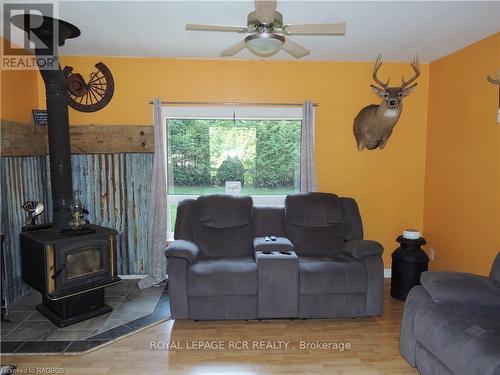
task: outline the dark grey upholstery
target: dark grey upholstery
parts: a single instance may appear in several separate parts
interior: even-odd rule
[[[281,237],[285,237],[285,225],[284,220],[285,216],[284,211],[284,207],[262,206],[255,206],[253,214],[254,224],[254,237],[263,237],[272,235]]]
[[[369,315],[381,315],[383,311],[383,263],[382,258],[383,248],[378,242],[362,240],[363,230],[358,206],[352,198],[339,198],[336,194],[322,193],[305,193],[286,196],[285,205],[285,226],[287,237],[291,240],[300,259],[299,270],[299,317],[321,318],[350,317]]]
[[[422,274],[421,281],[422,285],[412,288],[405,303],[401,329],[400,348],[401,354],[412,366],[417,367],[423,375],[451,374],[456,375],[500,375],[500,283],[495,279],[462,273],[442,272],[427,272]],[[495,275],[495,262],[490,275]]]
[[[252,225],[253,205],[251,197],[238,197],[227,195],[212,195],[182,201],[178,206],[175,230],[175,241],[169,245],[165,253],[169,259],[167,267],[169,278],[169,295],[172,317],[176,319],[257,319],[257,270],[253,255],[253,229]]]
[[[383,280],[382,245],[373,241],[364,241],[360,214],[356,202],[352,199],[325,193],[307,193],[287,196],[285,207],[253,207],[252,198],[223,195],[211,195],[181,202],[178,207],[174,242],[167,248],[170,300],[172,317],[176,319],[245,319],[290,317],[313,318],[333,318],[381,315],[383,310]],[[278,260],[281,254],[260,264],[256,262],[257,252],[261,251],[296,251],[295,261]],[[265,236],[277,236],[277,241],[265,241]]]
[[[337,256],[333,257],[299,257],[299,264],[300,273],[299,286],[299,291],[300,295],[335,294],[348,294],[357,293],[364,294],[366,290],[367,278],[364,266],[361,262],[346,256]]]
[[[432,299],[422,286],[419,285],[412,288],[409,293],[405,302],[401,326],[400,343],[400,354],[409,362],[412,367],[416,367],[416,345],[414,325],[416,313],[421,308],[429,304],[432,304]]]
[[[314,295],[299,295],[299,318],[320,318],[324,319],[345,318],[352,318],[365,316],[365,308],[366,298],[364,294],[318,294]]]
[[[363,230],[361,218],[358,206],[355,200],[351,198],[346,197],[342,197],[341,199],[343,211],[344,227],[344,236],[346,241],[355,240],[359,240],[363,239]]]
[[[421,275],[421,283],[429,294],[434,302],[439,302],[452,305],[465,306],[480,306],[500,309],[500,282],[486,277],[471,274],[455,272],[426,272]]]
[[[295,194],[286,196],[285,207],[286,212],[285,221],[285,227],[287,236],[295,246],[296,251],[299,256],[330,256],[339,255],[345,239],[344,235],[342,202],[339,197],[333,194],[321,193],[306,193],[302,194]]]
[[[195,264],[189,267],[188,276],[188,292],[189,296],[222,296],[257,295],[257,265],[253,258],[222,258],[220,259],[202,259]]]
[[[181,258],[185,259],[190,263],[194,263],[198,257],[199,253],[199,249],[198,249],[197,245],[192,242],[184,240],[176,240],[168,246],[165,253],[167,257],[174,258]]]
[[[177,209],[177,213],[174,231],[174,239],[181,239],[189,241],[193,241],[193,232],[195,217],[195,199],[186,199],[178,203]]]
[[[500,368],[500,310],[463,306],[459,308],[455,306],[441,303],[432,303],[416,315],[414,325],[416,341],[422,345],[429,352],[436,356],[453,374],[473,374],[490,375],[499,374]]]
[[[167,266],[169,299],[170,303],[171,316],[176,319],[190,319],[190,313],[188,305],[187,280],[188,262],[186,259],[173,257],[168,257],[168,253],[166,253],[168,258]]]
[[[371,256],[381,256],[383,253],[383,248],[381,244],[375,241],[365,240],[351,240],[344,243],[342,250],[342,254],[343,253],[352,257],[359,260]]]
[[[490,272],[490,278],[500,282],[500,253],[498,254],[497,254]]]
[[[254,251],[264,251],[268,250],[273,251],[293,251],[294,247],[290,240],[285,237],[276,237],[276,241],[266,241],[266,237],[256,237],[254,240]]]
[[[189,296],[189,319],[200,320],[231,320],[254,319],[258,319],[257,306],[257,296],[223,296],[199,297]]]
[[[240,197],[228,195],[208,195],[199,197],[196,201],[193,240],[198,246],[202,257],[210,258],[231,257],[244,257],[253,255],[253,232],[252,223],[253,203],[251,197]]]
[[[258,314],[260,318],[293,318],[297,317],[298,309],[298,256],[292,251],[264,251],[266,252],[256,251],[256,257],[258,268],[259,291],[258,296]]]

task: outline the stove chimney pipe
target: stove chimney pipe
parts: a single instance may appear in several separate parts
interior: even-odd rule
[[[46,90],[46,102],[48,121],[48,135],[51,185],[53,206],[53,228],[58,229],[67,227],[71,217],[72,185],[72,171],[71,162],[67,90],[65,78],[59,64],[58,47],[64,45],[65,40],[69,38],[77,38],[80,34],[80,30],[75,26],[64,21],[45,16],[25,14],[11,17],[11,23],[28,33],[28,37],[35,43],[35,52],[40,73],[44,81]],[[38,45],[38,40],[42,42],[44,46]],[[33,34],[39,39],[32,38]]]

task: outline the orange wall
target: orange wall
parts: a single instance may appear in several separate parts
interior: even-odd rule
[[[365,226],[366,237],[381,241],[386,248],[385,267],[390,268],[390,254],[396,245],[395,238],[404,229],[410,227],[422,228],[426,130],[428,65],[423,65],[418,87],[410,97],[406,98],[403,114],[385,150],[357,152],[352,130],[352,121],[362,106],[379,101],[370,90],[372,63],[273,61],[248,61],[96,57],[62,57],[62,64],[72,66],[86,78],[96,62],[103,61],[111,70],[115,79],[115,94],[109,105],[99,112],[88,114],[70,110],[70,124],[152,124],[152,107],[146,103],[154,97],[172,101],[239,101],[262,102],[301,102],[308,99],[318,102],[317,115],[317,161],[319,190],[355,197],[359,203]],[[411,74],[409,64],[387,64],[381,68],[381,76],[391,75],[393,82],[397,82],[402,73]]]
[[[38,70],[4,70],[0,69],[0,91],[1,96],[0,103],[0,119],[22,122],[26,123],[31,121],[32,114],[31,109],[38,109],[38,102],[39,98],[38,87],[38,78],[39,74]],[[0,37],[0,43],[3,43],[3,39]]]
[[[498,106],[498,87],[486,81],[486,74],[495,74],[500,66],[500,33],[497,34],[430,64],[430,73],[427,151],[425,185],[424,228],[430,247],[435,248],[436,256],[431,268],[488,274],[494,257],[500,250],[500,125],[496,124],[496,113]]]
[[[380,240],[385,246],[385,267],[390,269],[390,254],[395,245],[394,238],[406,227],[422,228],[430,246],[436,249],[436,261],[431,263],[431,268],[468,271],[486,274],[494,256],[500,249],[500,127],[495,122],[499,89],[485,80],[486,73],[495,73],[500,65],[500,33],[441,59],[423,67],[418,88],[405,102],[403,114],[385,150],[357,152],[352,133],[352,120],[362,106],[377,101],[369,88],[372,63],[363,63],[205,60],[95,57],[62,57],[62,63],[87,76],[96,62],[104,61],[114,73],[116,87],[115,96],[107,107],[93,114],[80,113],[70,109],[70,123],[75,124],[151,124],[152,111],[147,102],[154,97],[174,101],[228,101],[301,102],[307,98],[320,104],[317,110],[317,157],[319,186],[321,190],[355,197],[359,203],[364,221],[366,237]],[[32,108],[44,105],[44,89],[38,72],[11,72],[1,71],[1,118],[29,122]],[[382,76],[391,75],[394,81],[403,73],[410,74],[407,64],[383,64]]]

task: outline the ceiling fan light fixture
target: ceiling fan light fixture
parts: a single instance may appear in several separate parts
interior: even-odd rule
[[[279,51],[282,47],[285,41],[285,38],[279,35],[274,34],[270,33],[257,33],[249,36],[245,38],[245,44],[248,49],[253,53],[258,56],[263,57],[269,57],[273,55]]]

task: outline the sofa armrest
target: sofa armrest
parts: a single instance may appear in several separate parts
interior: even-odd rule
[[[422,285],[431,297],[433,302],[444,303],[452,305],[465,306],[480,306],[488,308],[500,308],[500,283],[490,278],[472,274],[456,272],[423,272],[420,279]]]
[[[352,240],[344,243],[342,250],[343,253],[352,257],[356,259],[360,260],[367,257],[374,256],[381,256],[383,253],[383,246],[379,242],[370,240]]]
[[[261,251],[293,251],[294,247],[289,239],[285,237],[276,237],[276,241],[265,241],[266,237],[254,237],[254,252]]]
[[[176,240],[170,244],[165,251],[165,255],[168,259],[170,257],[181,258],[185,259],[190,263],[194,263],[199,255],[199,250],[196,244],[192,242],[183,240]]]

